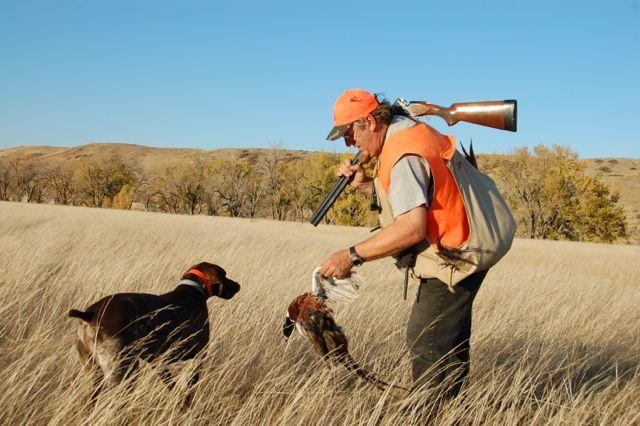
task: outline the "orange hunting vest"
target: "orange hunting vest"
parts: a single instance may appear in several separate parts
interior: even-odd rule
[[[398,132],[386,139],[378,161],[377,174],[378,182],[387,195],[389,191],[391,171],[396,162],[403,156],[409,154],[418,155],[428,161],[434,182],[434,192],[431,204],[428,208],[426,223],[429,242],[435,246],[437,238],[441,236],[441,244],[451,248],[458,248],[470,238],[469,224],[463,201],[459,189],[451,172],[444,161],[451,159],[456,149],[455,137],[443,135],[431,127],[423,123],[419,123],[409,128]]]

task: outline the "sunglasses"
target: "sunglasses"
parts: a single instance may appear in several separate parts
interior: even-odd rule
[[[343,135],[345,138],[347,137],[352,139],[353,137],[353,126],[356,124],[362,124],[366,122],[367,121],[363,118],[359,119],[350,124],[346,131],[345,131]]]

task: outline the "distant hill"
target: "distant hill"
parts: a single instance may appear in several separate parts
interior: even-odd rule
[[[86,158],[98,158],[116,155],[137,165],[149,172],[154,173],[165,169],[172,164],[188,160],[192,155],[204,153],[212,157],[235,158],[245,158],[254,163],[269,150],[262,148],[226,148],[207,151],[207,150],[180,148],[160,148],[120,143],[92,143],[75,147],[27,146],[0,149],[0,158],[17,153],[33,159],[36,164],[44,165]],[[640,158],[593,158],[581,160],[587,164],[587,172],[591,174],[600,174],[603,181],[614,191],[620,193],[620,202],[626,213],[631,229],[631,234],[639,235],[640,223]],[[301,158],[313,152],[298,150],[285,150],[285,157],[290,159]],[[479,155],[479,164],[482,169],[483,158],[502,156],[497,154]]]
[[[140,167],[149,172],[155,172],[164,170],[170,165],[186,161],[195,154],[205,154],[212,157],[231,158],[245,158],[251,162],[255,161],[269,149],[259,148],[224,148],[209,151],[205,150],[182,148],[162,148],[120,143],[92,143],[69,148],[45,146],[28,146],[0,149],[0,158],[17,153],[26,156],[39,165],[53,164],[73,160],[79,160],[83,158],[102,158],[115,155]],[[285,150],[285,158],[299,158],[310,152],[298,150]]]

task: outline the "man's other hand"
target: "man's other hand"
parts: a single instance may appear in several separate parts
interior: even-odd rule
[[[341,278],[348,277],[352,268],[351,258],[348,250],[342,250],[335,253],[323,263],[319,272],[325,277],[332,277]]]
[[[345,159],[340,165],[337,174],[338,177],[342,176],[349,177],[353,176],[353,180],[348,184],[353,187],[357,188],[366,183],[370,180],[366,175],[364,167],[360,164],[352,165],[350,159]]]

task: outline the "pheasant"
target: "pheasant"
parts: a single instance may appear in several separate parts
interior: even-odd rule
[[[295,298],[288,308],[283,328],[283,333],[286,341],[290,336],[295,326],[300,334],[311,342],[317,354],[328,362],[331,367],[336,362],[342,365],[348,370],[354,372],[361,378],[382,390],[390,386],[403,390],[407,389],[387,383],[379,379],[373,374],[362,368],[351,356],[348,350],[348,340],[342,330],[335,322],[332,316],[332,312],[321,298],[312,293],[307,292]]]

